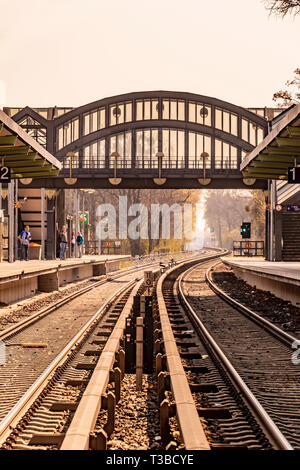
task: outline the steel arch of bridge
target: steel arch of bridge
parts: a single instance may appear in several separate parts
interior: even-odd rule
[[[46,119],[30,108],[26,107],[13,117],[19,123],[27,116],[39,122],[46,131],[47,137],[46,149],[63,162],[63,168],[58,177],[44,181],[42,179],[33,181],[30,187],[67,188],[74,187],[111,188],[115,187],[109,181],[113,176],[111,157],[111,138],[124,133],[131,133],[131,153],[130,165],[121,165],[117,170],[117,176],[122,180],[118,188],[158,188],[154,181],[158,174],[157,166],[141,167],[136,161],[137,132],[144,130],[158,130],[158,151],[163,152],[162,130],[176,130],[184,133],[184,159],[180,167],[176,166],[176,158],[172,161],[173,167],[166,164],[162,171],[162,176],[167,179],[162,188],[201,188],[199,181],[203,176],[203,167],[189,167],[189,137],[191,132],[211,139],[211,163],[206,176],[213,181],[208,187],[217,188],[247,188],[239,169],[242,155],[251,151],[258,142],[251,143],[242,138],[242,126],[245,122],[260,129],[264,137],[267,132],[267,120],[246,109],[218,99],[190,93],[163,91],[129,93],[103,99],[81,106],[53,119]],[[217,167],[216,162],[215,145],[217,141],[237,149],[236,167]],[[105,110],[105,121],[100,128],[87,133],[84,127],[86,116],[100,109]],[[168,102],[181,102],[184,109],[184,120],[163,118],[163,105]],[[131,103],[131,119],[126,122],[112,124],[110,120],[111,110],[127,103]],[[137,112],[138,102],[157,102],[157,119],[138,119]],[[216,113],[221,110],[223,121],[225,116],[232,115],[237,116],[237,128],[235,134],[228,132],[216,125]],[[190,104],[195,105],[196,113],[199,106],[210,108],[210,124],[203,122],[190,122]],[[104,155],[101,165],[96,157],[89,160],[84,156],[84,149],[98,142],[102,142]],[[59,140],[60,130],[77,123],[77,133],[74,139],[61,146]],[[77,163],[71,173],[77,180],[76,185],[68,186],[63,179],[69,175],[69,160],[65,156],[71,151],[77,155]],[[264,180],[253,183],[252,188],[265,188]]]

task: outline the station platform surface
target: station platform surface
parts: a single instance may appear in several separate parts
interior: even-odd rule
[[[224,263],[232,268],[236,276],[244,280],[251,285],[263,290],[270,291],[275,295],[283,299],[292,302],[295,306],[300,306],[300,262],[271,262],[261,258],[234,257],[230,256],[220,258]]]
[[[267,275],[267,276],[283,278],[287,281],[290,280],[294,283],[294,281],[299,281],[300,286],[300,262],[273,262],[267,261],[263,258],[259,258],[231,257],[224,257],[220,259],[222,259],[225,263],[252,271]]]
[[[59,289],[59,287],[72,282],[86,279],[95,276],[101,276],[120,269],[120,263],[130,261],[131,257],[127,255],[107,255],[87,255],[80,258],[69,258],[65,260],[41,260],[18,261],[11,263],[6,262],[0,263],[0,303],[6,305],[34,295],[37,291],[44,292],[51,292]]]
[[[110,262],[113,261],[125,261],[131,258],[127,255],[84,255],[80,258],[68,258],[65,260],[55,259],[57,260],[39,260],[17,261],[12,263],[4,262],[0,263],[0,281],[6,278],[22,274],[27,274],[41,272],[47,272],[51,270],[70,268],[77,266],[94,263],[105,263],[106,260]]]

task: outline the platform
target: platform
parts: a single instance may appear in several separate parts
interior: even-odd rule
[[[36,261],[38,260],[21,261],[17,261],[13,263],[0,263],[0,303],[8,304],[23,299],[32,295],[37,291],[50,292],[58,289],[61,285],[78,280],[82,280],[94,276],[99,276],[120,269],[120,261],[129,261],[132,257],[125,255],[99,255],[97,256],[84,256],[81,258],[70,258],[64,261],[58,260]]]
[[[272,262],[266,261],[262,258],[258,258],[232,257],[229,256],[221,258],[224,263],[232,268],[237,277],[244,280],[249,284],[263,290],[268,291],[280,298],[290,301],[293,305],[300,306],[300,262]]]

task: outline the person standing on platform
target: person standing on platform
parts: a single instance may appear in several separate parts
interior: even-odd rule
[[[79,256],[80,259],[82,256],[82,248],[84,240],[82,235],[81,232],[78,232],[78,234],[76,240],[78,248]]]
[[[65,255],[67,244],[67,234],[66,227],[64,224],[60,233],[60,259],[63,260],[65,259]]]
[[[27,225],[24,230],[22,230],[18,238],[19,238],[21,245],[21,254],[20,261],[23,261],[25,257],[26,262],[27,260],[28,262],[28,256],[29,244],[31,240],[31,234],[29,230],[29,226]]]
[[[71,256],[74,257],[75,251],[75,245],[76,241],[75,237],[75,233],[73,230],[71,238]]]

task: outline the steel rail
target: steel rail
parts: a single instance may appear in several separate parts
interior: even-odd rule
[[[276,450],[293,450],[293,448],[281,432],[249,388],[238,373],[222,350],[210,334],[188,301],[183,291],[182,284],[182,279],[198,266],[193,266],[188,270],[181,274],[179,278],[178,287],[179,297],[186,310],[189,317],[200,337],[204,342],[214,358],[220,364],[236,390],[249,408],[266,435],[270,442]]]
[[[63,364],[72,350],[80,342],[93,324],[101,319],[108,309],[115,301],[120,296],[133,285],[138,281],[132,280],[116,291],[97,311],[90,319],[70,341],[37,379],[20,399],[7,415],[0,423],[0,446],[5,441],[11,432],[13,427],[15,427],[20,420],[25,414],[41,392],[49,382],[57,369],[59,367]]]
[[[142,278],[136,285],[132,291],[112,331],[96,364],[95,368],[87,386],[81,398],[61,446],[59,450],[88,450],[90,443],[90,434],[94,431],[99,411],[101,410],[102,398],[105,392],[109,381],[110,371],[113,367],[116,354],[120,346],[121,340],[124,334],[126,318],[130,313],[133,306],[134,298],[144,281]]]
[[[169,375],[171,388],[175,403],[176,409],[177,420],[186,450],[209,450],[210,446],[201,423],[195,403],[191,391],[186,374],[184,370],[170,321],[168,312],[163,293],[163,284],[166,279],[172,272],[176,271],[189,262],[183,262],[178,265],[163,275],[158,281],[156,292],[162,333],[162,338],[164,345],[166,362]],[[201,262],[205,262],[225,254],[221,249],[220,253],[208,256],[204,256]]]
[[[98,310],[73,338],[69,342],[65,347],[35,381],[0,423],[0,445],[4,443],[14,427],[15,427],[53,377],[58,367],[62,366],[72,351],[84,337],[88,330],[92,327],[93,323],[100,320],[109,308],[115,301],[119,297],[136,282],[142,278],[129,281],[112,295]],[[68,301],[78,296],[95,287],[95,285],[82,289],[61,300],[57,303],[37,313],[25,320],[30,320],[38,321],[38,316],[41,312],[45,315],[49,313],[49,309],[55,309],[63,305]],[[141,266],[114,276],[114,279],[122,277],[130,272],[141,271],[148,266],[155,266],[157,262]],[[3,335],[7,333],[6,337],[14,334],[13,327],[3,331]],[[192,262],[196,257],[199,261],[199,254],[184,260],[184,263]],[[26,329],[27,324],[23,321],[15,325]],[[103,284],[108,281],[105,279],[96,284],[96,286]]]
[[[299,339],[292,335],[282,330],[278,327],[269,321],[250,309],[231,297],[227,294],[214,283],[211,278],[212,270],[218,263],[210,267],[206,272],[206,280],[212,290],[228,304],[233,307],[248,318],[267,331],[277,339],[282,342],[288,347],[292,348],[293,343]]]
[[[109,381],[109,373],[113,366],[115,360],[115,356],[124,333],[126,319],[132,310],[134,297],[143,283],[142,279],[134,288],[130,295],[114,328],[98,360],[90,380],[81,398],[61,446],[59,450],[85,450],[89,449],[91,433],[94,431],[97,417],[101,408],[101,402]],[[191,262],[196,259],[194,256],[183,261],[183,264]],[[199,253],[196,257],[199,259]]]

